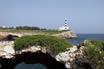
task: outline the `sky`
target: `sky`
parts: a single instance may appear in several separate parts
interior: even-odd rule
[[[64,21],[65,17],[67,18],[68,22],[68,26],[76,33],[104,33],[104,0],[0,0],[0,26],[35,26],[43,28],[52,29],[57,29],[61,26],[64,25]]]

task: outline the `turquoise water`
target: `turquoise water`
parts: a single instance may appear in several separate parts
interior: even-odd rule
[[[48,69],[42,64],[24,64],[23,62],[19,64],[13,69]]]
[[[85,40],[104,40],[104,34],[77,34],[78,38],[72,39],[68,39],[66,40],[70,42],[74,45],[78,45],[77,44],[84,41]]]

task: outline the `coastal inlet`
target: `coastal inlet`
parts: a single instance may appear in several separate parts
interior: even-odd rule
[[[40,65],[40,69],[42,68],[45,69],[93,69],[97,68],[100,69],[99,66],[102,68],[103,68],[103,65],[98,65],[95,64],[99,62],[100,61],[101,63],[103,59],[102,60],[103,55],[102,52],[103,52],[102,48],[103,49],[104,42],[99,40],[86,40],[82,43],[81,43],[76,46],[72,46],[72,44],[65,40],[65,39],[53,36],[45,35],[26,35],[28,36],[23,36],[19,38],[17,36],[15,41],[15,39],[11,40],[13,41],[8,41],[6,40],[0,41],[1,42],[0,45],[0,61],[1,69],[19,69],[23,68],[24,69],[28,68],[28,65],[32,66],[29,68],[38,68],[39,64]],[[97,51],[101,53],[98,55],[97,56],[98,58],[96,58],[92,57],[92,58],[96,60],[97,59],[97,60],[95,63],[92,59],[88,59],[89,56],[90,58],[92,54],[94,57],[96,54],[96,49],[100,49]],[[99,56],[100,56],[102,57],[100,59],[99,61]],[[92,52],[89,54],[90,50]],[[99,47],[95,46],[98,45],[99,45]],[[94,46],[95,47],[90,47],[90,46]],[[94,52],[95,54],[95,55],[93,54]],[[101,54],[102,54],[102,56],[100,55]],[[89,55],[87,55],[88,53]]]

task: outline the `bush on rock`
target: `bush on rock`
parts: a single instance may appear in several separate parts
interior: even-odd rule
[[[71,44],[64,39],[63,38],[59,38],[54,36],[40,35],[34,35],[30,36],[24,36],[15,40],[15,47],[14,47],[16,51],[24,49],[29,47],[30,46],[40,45],[40,46],[44,47],[44,46],[48,48],[52,53],[57,54],[60,52],[66,51],[64,50],[67,48],[72,47],[72,44]]]
[[[104,65],[104,41],[100,40],[86,40],[84,43],[86,48],[85,49],[85,55],[86,55],[88,60],[90,64],[96,64],[98,68],[99,67],[101,67],[97,69],[104,69],[104,68],[100,68]]]

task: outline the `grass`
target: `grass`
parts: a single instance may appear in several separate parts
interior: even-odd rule
[[[41,34],[44,35],[48,35],[57,34],[65,31],[52,30],[22,30],[10,29],[0,29],[0,33],[1,32],[13,33],[22,34],[28,34],[41,35]]]

